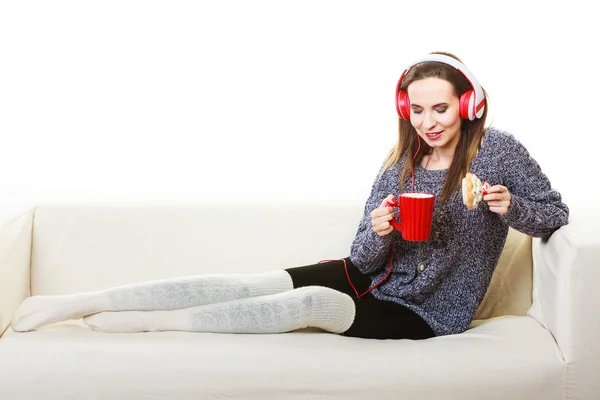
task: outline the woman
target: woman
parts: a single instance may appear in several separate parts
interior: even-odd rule
[[[568,221],[568,209],[536,162],[512,135],[483,125],[487,114],[485,93],[472,73],[453,54],[433,53],[406,68],[396,88],[396,104],[399,118],[399,142],[388,156],[373,185],[348,258],[313,265],[257,274],[204,275],[115,287],[102,291],[63,296],[36,296],[26,299],[13,318],[13,331],[27,331],[57,321],[84,317],[84,322],[97,331],[128,332],[173,330],[204,332],[250,333],[280,333],[310,326],[349,336],[369,338],[421,339],[462,332],[468,327],[487,289],[510,227],[535,237],[547,237]],[[387,204],[401,193],[412,191],[436,194],[431,239],[425,242],[406,241],[390,224],[395,211]],[[462,179],[468,171],[491,183],[479,207],[468,211],[460,195]]]

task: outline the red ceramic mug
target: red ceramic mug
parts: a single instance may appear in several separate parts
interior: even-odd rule
[[[389,222],[394,228],[401,232],[403,239],[410,241],[425,241],[429,239],[431,231],[431,225],[434,207],[435,197],[433,194],[421,193],[404,193],[400,195],[399,200],[393,199],[385,205],[389,207],[399,207],[399,212],[400,222],[393,219]]]

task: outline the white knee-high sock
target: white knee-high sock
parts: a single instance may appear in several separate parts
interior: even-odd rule
[[[329,288],[317,286],[309,286],[278,294],[248,298],[172,311],[144,311],[105,312],[84,317],[84,322],[93,329],[104,332],[138,332],[175,330],[182,331],[224,333],[281,333],[307,327],[316,327],[334,333],[342,333],[350,327],[355,318],[355,306],[351,297],[345,294]]]
[[[134,310],[145,311],[182,309],[196,306],[229,301],[242,298],[274,294],[294,289],[290,275],[284,270],[251,274],[210,274],[147,282],[110,288],[102,291],[56,296],[34,296],[25,300],[18,309],[12,322],[12,330],[17,331],[29,331],[44,325],[105,311],[117,311]]]

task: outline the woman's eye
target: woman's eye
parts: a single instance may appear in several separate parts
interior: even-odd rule
[[[446,112],[447,111],[447,107],[444,107],[440,108],[436,108],[435,110],[436,112],[441,114]],[[413,114],[422,114],[423,110],[418,110],[414,109],[412,110]]]

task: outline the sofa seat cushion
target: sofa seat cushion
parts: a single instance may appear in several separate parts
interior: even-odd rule
[[[158,399],[346,399],[491,399],[521,398],[550,400],[563,398],[564,363],[550,334],[531,318],[524,316],[507,316],[477,322],[465,333],[422,341],[357,339],[310,330],[274,335],[239,335],[175,332],[162,332],[131,334],[106,334],[92,331],[79,321],[69,321],[27,333],[16,333],[9,329],[0,340],[0,397],[8,399]]]

